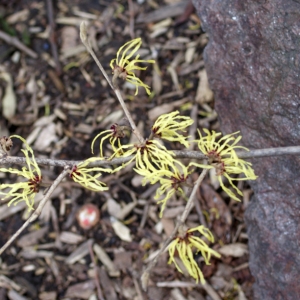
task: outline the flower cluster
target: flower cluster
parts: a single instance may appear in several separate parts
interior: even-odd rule
[[[234,137],[238,132],[226,135],[217,141],[217,139],[221,134],[214,131],[210,132],[208,129],[203,129],[206,134],[204,138],[199,130],[200,139],[197,141],[200,151],[208,157],[208,165],[201,164],[193,162],[191,164],[201,168],[206,168],[210,169],[215,168],[216,174],[223,190],[232,198],[238,201],[240,201],[236,194],[224,185],[222,178],[223,175],[229,182],[236,192],[238,194],[242,196],[243,194],[233,182],[233,180],[255,180],[257,177],[252,168],[252,164],[238,157],[235,150],[240,149],[249,150],[245,147],[236,145],[241,140],[241,136]],[[235,178],[231,176],[239,174],[244,174],[244,177]]]
[[[176,193],[184,197],[185,195],[183,188],[183,186],[187,184],[188,175],[192,172],[187,165],[187,167],[178,161],[174,160],[173,164],[164,169],[160,169],[154,172],[144,169],[135,169],[135,171],[144,177],[143,182],[144,186],[148,181],[152,184],[159,182],[161,186],[156,190],[156,194],[154,199],[158,200],[157,204],[161,204],[160,217],[162,217],[163,212],[166,206],[168,200]]]
[[[117,57],[110,62],[110,67],[112,68],[114,76],[120,78],[129,82],[136,86],[136,90],[135,95],[137,95],[139,86],[144,87],[148,95],[150,95],[150,87],[146,84],[139,78],[135,75],[134,70],[144,70],[148,67],[142,67],[135,65],[138,63],[155,63],[155,60],[143,60],[139,59],[140,55],[136,55],[134,59],[132,57],[138,50],[141,46],[142,43],[141,38],[136,38],[126,43],[121,47],[119,49],[117,53]]]
[[[25,146],[25,149],[20,150],[24,153],[26,165],[20,170],[16,168],[0,168],[0,172],[5,172],[15,174],[26,179],[26,181],[22,181],[10,184],[0,184],[0,195],[6,195],[2,200],[10,199],[8,206],[14,203],[15,205],[23,200],[31,211],[34,207],[34,199],[37,192],[38,194],[42,179],[41,171],[37,163],[32,149],[28,144],[25,139],[17,135],[13,135],[11,138],[17,138],[21,140]],[[97,166],[93,167],[92,164],[104,160],[101,158],[93,157],[75,166],[70,171],[70,178],[84,187],[94,191],[102,191],[107,190],[106,184],[98,180],[98,177],[101,176],[101,172],[111,173],[111,169],[104,168]],[[4,137],[5,140],[8,145],[12,145],[10,138]],[[1,191],[8,189],[10,191]]]
[[[178,142],[187,147],[189,146],[188,137],[184,136],[185,129],[193,123],[192,119],[184,116],[180,116],[178,111],[167,114],[161,115],[155,122],[152,127],[151,135],[144,143],[140,144],[121,145],[120,139],[124,137],[123,130],[115,123],[110,129],[99,134],[95,137],[92,143],[92,150],[96,139],[103,135],[100,141],[100,152],[103,157],[103,141],[108,138],[114,152],[109,159],[117,157],[127,157],[132,156],[130,160],[115,170],[117,171],[134,161],[136,165],[135,171],[144,177],[143,184],[149,182],[152,184],[159,182],[161,186],[157,189],[155,198],[161,206],[161,216],[168,200],[176,193],[185,196],[182,187],[185,183],[190,173],[189,168],[178,161],[174,160],[174,153],[161,144],[156,138],[173,142]],[[118,139],[118,148],[114,145]],[[105,132],[108,134],[104,136]]]
[[[133,156],[129,161],[115,170],[119,170],[134,161],[136,162],[136,170],[145,170],[153,172],[157,172],[159,170],[168,168],[169,165],[173,163],[174,159],[174,153],[171,151],[166,149],[166,147],[156,140],[147,140],[142,144],[135,144],[123,145],[115,151],[111,158],[116,157],[126,157]]]
[[[203,258],[206,265],[210,265],[210,259],[213,254],[216,257],[220,258],[220,254],[215,251],[208,246],[200,237],[193,235],[197,232],[204,236],[209,242],[214,242],[214,238],[212,234],[208,229],[201,225],[197,227],[186,230],[182,228],[179,230],[179,234],[170,244],[168,248],[170,258],[168,263],[174,263],[179,272],[183,273],[181,269],[176,261],[175,256],[175,251],[177,251],[180,259],[183,263],[190,276],[192,276],[196,280],[196,284],[199,280],[203,285],[205,281],[203,274],[194,258],[193,250],[195,249],[197,252],[201,252]]]
[[[188,165],[188,168],[178,161],[172,158],[172,160],[168,159],[160,168],[143,168],[141,167],[134,170],[144,177],[143,184],[149,182],[152,184],[159,182],[160,186],[157,190],[154,198],[158,200],[158,204],[162,204],[160,214],[161,218],[168,200],[176,193],[184,196],[184,192],[182,188],[186,183],[188,176],[191,172]],[[161,115],[155,122],[152,128],[151,136],[155,138],[155,137],[173,142],[178,142],[187,147],[189,146],[188,137],[184,136],[185,129],[193,123],[193,121],[190,117],[180,116],[178,111],[177,111]]]
[[[73,167],[70,172],[70,178],[84,187],[90,190],[98,192],[99,191],[103,191],[108,190],[108,187],[106,187],[106,184],[98,180],[98,177],[102,175],[101,174],[100,172],[104,172],[111,173],[111,170],[109,169],[98,167],[89,166],[89,165],[98,161],[102,161],[102,158],[93,157],[86,160],[78,165],[73,166]]]
[[[3,190],[7,188],[11,190],[5,192],[0,191],[0,194],[6,196],[1,200],[10,199],[8,206],[9,206],[13,203],[15,205],[21,201],[25,201],[27,206],[29,210],[33,209],[35,195],[39,191],[39,187],[42,180],[42,177],[40,169],[36,162],[33,151],[24,138],[14,134],[11,138],[17,138],[21,140],[25,145],[25,149],[20,150],[24,153],[26,164],[21,170],[14,168],[0,168],[0,172],[6,172],[14,174],[23,177],[26,181],[17,182],[12,184],[0,184],[0,190]]]

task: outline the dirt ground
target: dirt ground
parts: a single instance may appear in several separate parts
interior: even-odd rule
[[[111,74],[109,63],[114,58],[119,47],[132,38],[141,37],[143,42],[140,52],[142,59],[155,59],[156,63],[141,74],[141,79],[151,87],[152,93],[149,97],[142,88],[136,97],[131,86],[122,82],[122,91],[128,107],[140,129],[146,136],[156,118],[161,114],[178,110],[184,115],[192,117],[196,123],[189,133],[197,139],[196,127],[220,130],[214,103],[213,93],[209,88],[203,60],[203,50],[209,39],[201,28],[201,22],[187,1],[157,0],[139,1],[127,0],[114,1],[94,0],[59,1],[5,0],[0,2],[0,93],[1,103],[0,136],[17,134],[27,139],[38,157],[58,159],[81,160],[91,157],[91,142],[96,135],[124,117],[122,109],[97,66],[81,42],[79,36],[79,26],[82,21],[86,21],[91,42],[99,59],[107,72]],[[140,284],[140,275],[173,228],[177,216],[183,209],[185,200],[177,196],[169,202],[162,219],[159,218],[159,208],[154,199],[155,191],[151,185],[141,186],[140,177],[130,168],[126,168],[115,175],[103,179],[110,189],[106,192],[98,193],[85,190],[69,180],[64,181],[52,196],[39,219],[26,230],[0,258],[0,299],[98,299],[99,291],[105,299],[174,299],[252,299],[251,287],[254,282],[248,267],[247,235],[243,215],[252,193],[247,183],[238,184],[245,194],[241,202],[232,201],[220,188],[218,183],[211,173],[202,185],[197,195],[197,202],[188,219],[190,225],[199,225],[199,210],[203,212],[207,223],[216,238],[215,250],[223,248],[225,255],[220,259],[211,259],[211,266],[205,266],[199,254],[197,259],[207,281],[205,286],[198,284],[189,276],[179,273],[173,265],[167,265],[168,256],[165,252],[151,273],[148,291],[143,291]],[[4,201],[0,208],[0,245],[4,244],[28,217],[27,209],[20,204],[8,207]],[[79,209],[88,202],[96,205],[100,211],[100,221],[88,231],[80,227],[76,218]],[[55,179],[60,170],[52,167],[43,167],[44,180],[49,183]],[[4,113],[4,97],[9,97],[9,106],[17,106],[11,115]],[[122,237],[119,227],[113,226],[120,223],[130,231],[129,240]],[[13,182],[16,178],[12,175],[0,174],[1,183]],[[15,143],[10,155],[20,155],[21,143]],[[105,155],[111,154],[111,149],[105,145]],[[123,211],[119,221],[113,218]],[[172,145],[172,149],[180,149],[179,144]],[[8,96],[8,86],[12,90]]]

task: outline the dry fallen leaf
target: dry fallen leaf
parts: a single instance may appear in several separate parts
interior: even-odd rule
[[[239,257],[243,256],[243,255],[248,253],[248,248],[246,244],[240,243],[236,243],[232,244],[226,245],[217,250],[219,253],[226,256]]]
[[[78,42],[78,31],[76,27],[74,26],[66,26],[62,28],[61,33],[61,41],[62,39],[61,46],[61,52],[64,53],[68,51],[70,49],[72,49],[77,46]]]
[[[29,15],[30,14],[29,9],[23,9],[23,10],[16,12],[12,14],[5,18],[5,21],[9,24],[13,24],[23,22],[27,20]]]
[[[203,69],[198,73],[199,79],[199,83],[196,96],[196,102],[200,104],[211,102],[213,99],[214,95],[211,89],[210,90],[207,74],[205,69]]]
[[[220,186],[220,183],[217,175],[216,174],[216,169],[214,168],[212,169],[210,169],[209,172],[209,176],[211,185],[213,186],[216,191]]]
[[[107,201],[107,209],[109,214],[113,217],[118,218],[118,216],[121,210],[121,205],[116,201],[112,198],[109,198]]]
[[[110,276],[117,277],[121,274],[120,273],[116,268],[115,264],[113,262],[102,247],[99,245],[95,243],[93,247],[93,249],[96,254],[98,258],[106,267]]]
[[[162,85],[162,81],[161,72],[157,63],[154,66],[152,73],[152,84],[153,90],[155,93],[155,95],[159,95],[161,92],[163,87]]]
[[[173,219],[169,219],[164,217],[161,220],[161,222],[163,226],[164,232],[168,235],[166,236],[170,236],[173,231],[175,226],[174,224],[174,220]]]
[[[191,42],[187,44],[187,49],[185,53],[185,61],[187,64],[191,64],[194,58],[195,53],[196,51],[196,47],[197,43],[195,42]]]
[[[130,233],[130,232],[129,228],[113,217],[110,217],[110,220],[113,228],[118,237],[122,240],[127,242],[131,242],[132,240]]]
[[[165,113],[169,113],[175,110],[175,108],[180,106],[187,102],[190,99],[184,98],[183,99],[169,103],[164,104],[159,106],[157,106],[152,109],[148,111],[148,116],[150,120],[154,120],[161,115]]]
[[[65,297],[70,298],[85,299],[89,299],[94,292],[95,286],[95,281],[93,280],[89,280],[87,281],[71,285],[67,289]]]
[[[10,74],[6,72],[2,72],[0,75],[0,78],[6,81],[6,85],[5,90],[3,94],[2,101],[2,112],[4,117],[9,120],[15,115],[16,109],[16,96],[14,91],[13,86],[12,78]]]
[[[83,241],[84,239],[85,238],[81,235],[71,232],[64,231],[60,234],[59,238],[61,242],[68,244],[77,244]]]
[[[57,141],[58,139],[57,135],[56,134],[55,124],[53,123],[51,123],[42,129],[36,141],[34,146],[36,150],[41,151],[45,151],[47,147],[49,147],[51,143]]]
[[[48,227],[44,227],[42,228],[26,234],[17,240],[17,245],[22,248],[30,246],[37,244],[39,239],[43,238],[45,235],[49,230],[49,228]]]

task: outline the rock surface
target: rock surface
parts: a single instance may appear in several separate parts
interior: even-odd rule
[[[300,0],[193,0],[194,4],[202,22],[203,28],[208,34],[210,40],[205,50],[205,62],[211,87],[215,93],[216,107],[223,132],[229,133],[241,130],[244,145],[252,149],[282,146],[300,145]],[[269,158],[252,159],[254,169],[259,178],[251,184],[255,194],[247,210],[246,217],[248,229],[250,253],[250,268],[255,278],[254,291],[256,300],[291,300],[300,299],[300,178],[300,158],[295,155]]]

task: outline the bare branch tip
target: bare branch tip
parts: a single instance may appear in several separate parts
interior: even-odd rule
[[[83,43],[85,43],[87,40],[87,26],[85,22],[83,22],[85,21],[81,22],[80,27],[80,37]]]

